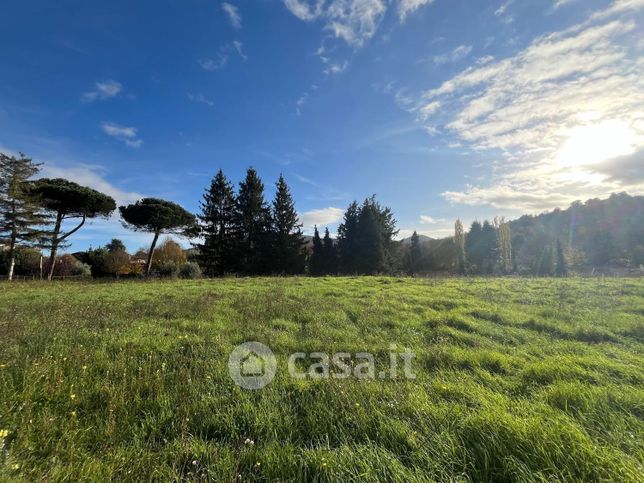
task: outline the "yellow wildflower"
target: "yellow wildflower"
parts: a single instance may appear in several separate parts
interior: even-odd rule
[[[76,397],[76,396],[75,394],[71,394],[70,397],[73,401]]]
[[[12,470],[18,470],[20,467],[20,465],[18,464],[13,464],[11,467]]]
[[[6,438],[9,434],[9,430],[3,429],[1,430],[0,431],[0,439],[2,439]]]

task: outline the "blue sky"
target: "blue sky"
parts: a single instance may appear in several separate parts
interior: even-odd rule
[[[187,0],[84,2],[27,0],[0,5],[0,60],[0,151],[23,152],[45,164],[42,175],[66,177],[109,193],[121,204],[149,195],[175,200],[196,213],[204,189],[219,167],[237,184],[250,164],[260,172],[271,199],[275,180],[283,172],[291,187],[307,232],[316,223],[334,229],[349,201],[373,194],[394,210],[403,236],[415,229],[430,236],[447,236],[458,216],[466,222],[496,215],[511,217],[565,206],[572,201],[621,191],[644,194],[644,0],[231,0],[227,2]],[[115,218],[92,223],[74,236],[72,250],[101,245],[116,235],[133,250],[147,243],[149,236],[126,232]]]

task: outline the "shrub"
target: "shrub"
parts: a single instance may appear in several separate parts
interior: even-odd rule
[[[194,262],[185,262],[180,268],[179,272],[179,276],[184,279],[197,279],[202,277],[202,273],[200,268],[198,264]]]
[[[176,278],[179,273],[179,267],[175,262],[171,261],[167,261],[163,263],[158,265],[157,270],[161,277],[167,277]]]

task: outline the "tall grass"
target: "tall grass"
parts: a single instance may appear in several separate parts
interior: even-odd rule
[[[644,281],[624,279],[592,280],[514,280],[510,279],[428,280],[365,277],[306,279],[229,279],[213,281],[92,284],[2,284],[0,297],[0,479],[120,481],[170,480],[473,481],[644,481]],[[291,352],[373,352],[382,363],[391,343],[414,350],[416,380],[293,380],[285,369]],[[274,381],[261,391],[247,391],[236,386],[227,373],[228,354],[237,344],[253,339],[269,345],[277,356],[279,371]]]

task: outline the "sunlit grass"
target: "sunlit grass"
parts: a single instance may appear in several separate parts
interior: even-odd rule
[[[346,480],[359,479],[404,481],[445,480],[640,481],[644,472],[644,281],[624,279],[590,280],[536,280],[514,279],[432,280],[381,278],[265,279],[182,282],[1,285],[0,301],[0,478],[120,480]],[[415,381],[292,380],[285,369],[291,352],[372,352],[382,361],[391,343],[414,350]],[[239,343],[251,340],[267,343],[277,355],[280,371],[270,386],[256,392],[239,389],[227,375],[228,354]]]

